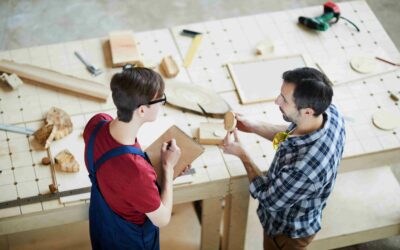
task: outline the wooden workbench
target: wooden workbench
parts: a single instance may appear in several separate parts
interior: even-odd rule
[[[382,54],[394,61],[400,60],[398,51],[365,1],[339,3],[342,14],[360,26],[361,32],[356,32],[355,29],[342,20],[324,32],[311,32],[302,28],[297,25],[297,17],[302,16],[314,17],[321,14],[321,6],[205,22],[173,27],[172,31],[180,52],[184,55],[190,44],[190,40],[178,34],[183,28],[193,30],[206,34],[197,55],[188,71],[190,78],[214,89],[229,102],[233,109],[254,118],[274,123],[284,123],[278,107],[271,102],[244,105],[240,104],[233,82],[225,65],[231,62],[256,59],[255,49],[258,42],[267,37],[274,41],[275,50],[267,56],[277,56],[300,53],[307,55],[313,64],[328,65],[335,72],[342,72],[343,77],[348,77],[352,81],[343,81],[334,86],[334,102],[345,117],[347,134],[344,158],[341,163],[340,172],[394,164],[400,162],[400,128],[390,131],[380,130],[373,126],[371,119],[373,113],[381,109],[390,110],[393,114],[400,115],[399,103],[390,99],[388,91],[400,94],[400,71],[385,65],[378,65],[384,67],[377,74],[365,76],[354,72],[349,65],[349,58],[358,53],[371,53]],[[230,193],[226,200],[224,226],[223,249],[244,249],[249,195],[247,177],[243,166],[239,159],[230,155],[223,155],[227,167],[231,176]],[[274,154],[271,143],[257,136],[241,133],[241,138],[254,160],[262,171],[267,171]],[[393,234],[386,234],[387,238]]]
[[[74,132],[66,138],[56,142],[50,147],[52,152],[66,147],[71,151],[83,152],[83,142],[80,135],[85,125],[92,115],[99,112],[105,112],[115,117],[116,112],[110,96],[105,103],[83,97],[78,95],[41,87],[33,83],[21,85],[18,90],[12,91],[2,85],[0,89],[0,122],[36,129],[42,126],[45,113],[53,106],[59,107],[70,113],[74,126]],[[101,38],[8,51],[0,51],[0,58],[11,59],[21,63],[32,64],[100,82],[107,86],[112,75],[122,69],[111,69],[110,55],[107,38]],[[229,175],[227,169],[220,167],[224,160],[215,147],[205,147],[205,152],[192,165],[196,172],[192,177],[192,183],[174,186],[174,204],[203,200],[201,239],[201,249],[217,249],[220,243],[219,231],[222,214],[221,201],[229,191]],[[0,202],[48,193],[48,185],[52,183],[50,167],[40,164],[42,157],[47,156],[47,152],[35,147],[32,137],[0,131]],[[3,242],[8,234],[50,227],[82,221],[88,219],[88,193],[78,196],[63,199],[70,202],[64,203],[56,200],[15,207],[0,210],[0,236]],[[134,34],[138,41],[143,58],[158,63],[163,56],[172,54],[181,64],[181,60],[173,40],[168,30],[147,31]],[[176,125],[188,134],[195,138],[199,122],[206,122],[207,118],[188,113],[166,106],[160,112],[160,124],[172,119]],[[55,173],[60,192],[90,185],[82,155],[78,153],[74,155],[80,163],[81,170],[77,174]],[[105,69],[105,73],[95,78],[91,76],[73,54],[75,50],[83,52],[96,66]],[[182,81],[190,81],[183,71],[177,78]],[[140,138],[154,136],[154,131],[148,131]]]
[[[360,26],[361,32],[357,33],[348,25],[341,21],[325,32],[317,33],[307,31],[296,26],[298,16],[316,16],[321,14],[322,6],[192,24],[161,30],[136,33],[142,56],[154,62],[160,62],[163,55],[172,54],[181,66],[191,42],[190,38],[180,36],[180,31],[184,28],[202,32],[205,36],[191,66],[187,69],[182,68],[177,78],[182,81],[188,81],[211,88],[222,96],[234,109],[256,119],[262,119],[277,123],[283,122],[279,109],[272,102],[244,105],[240,104],[233,82],[225,65],[230,62],[255,58],[254,50],[257,43],[266,36],[273,38],[275,46],[274,56],[298,53],[307,54],[314,63],[329,64],[324,58],[345,59],[355,52],[382,50],[394,61],[400,60],[398,51],[366,3],[358,1],[339,4],[343,14]],[[222,249],[244,249],[249,202],[248,183],[242,163],[234,156],[224,155],[217,146],[206,146],[206,152],[192,164],[196,171],[193,183],[175,187],[174,204],[203,199],[202,239],[201,248],[206,249],[216,249],[219,244],[219,220],[221,216],[220,199],[226,196]],[[375,128],[370,121],[372,112],[384,108],[399,113],[399,106],[388,97],[388,91],[400,93],[400,71],[386,71],[377,75],[334,86],[334,102],[346,117],[347,140],[340,172],[392,164],[400,162],[400,129],[385,131]],[[73,122],[80,130],[93,114],[101,111],[115,115],[111,97],[105,104],[77,96],[39,87],[33,84],[26,84],[15,93],[1,88],[0,113],[0,122],[38,128],[45,113],[51,106],[60,106],[73,116]],[[102,82],[107,85],[111,75],[120,69],[111,69],[107,40],[102,38],[0,52],[0,57],[49,68]],[[0,201],[35,195],[48,191],[48,186],[51,182],[51,171],[38,163],[46,152],[34,150],[25,136],[0,132]],[[87,219],[88,204],[86,200],[63,204],[54,201],[0,210],[0,235],[46,227],[55,226]],[[254,134],[240,136],[249,149],[254,160],[266,172],[274,153],[270,143]],[[162,118],[172,118],[180,128],[193,136],[200,122],[216,120],[167,107],[161,113]],[[73,50],[82,50],[99,67],[107,69],[106,73],[93,79],[73,54]],[[340,246],[331,239],[339,239],[341,231],[334,231],[336,235],[329,235],[331,247]],[[57,177],[67,189],[68,183],[63,181],[62,175],[58,173]],[[389,236],[388,231],[382,231],[381,237]],[[349,67],[344,60],[340,65]]]

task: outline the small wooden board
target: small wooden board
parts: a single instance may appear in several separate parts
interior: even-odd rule
[[[222,144],[222,142],[227,133],[227,132],[224,128],[224,124],[222,123],[200,123],[199,134],[199,141],[201,144],[208,145],[218,145]]]
[[[128,63],[142,65],[140,54],[137,45],[136,41],[131,31],[116,31],[110,33],[110,44],[112,57],[112,61],[113,67],[120,67]]]
[[[165,132],[155,141],[148,147],[146,149],[146,153],[147,153],[156,172],[159,180],[161,176],[161,148],[163,143],[169,141],[174,138],[176,141],[178,146],[181,150],[181,156],[179,160],[174,169],[174,179],[182,173],[188,165],[189,165],[198,157],[204,152],[204,148],[181,130],[176,125],[172,126]]]

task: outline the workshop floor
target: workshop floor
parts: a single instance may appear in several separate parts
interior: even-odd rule
[[[106,36],[111,30],[132,29],[136,31],[142,31],[154,29],[166,28],[187,23],[196,22],[289,9],[315,5],[321,5],[325,1],[313,0],[283,0],[279,1],[269,0],[248,0],[244,1],[238,0],[215,1],[209,0],[185,0],[163,1],[152,0],[144,1],[104,0],[93,0],[81,1],[75,0],[63,1],[41,0],[0,0],[0,50],[6,50],[90,38]],[[400,48],[400,30],[398,26],[400,22],[400,5],[398,0],[385,0],[375,1],[369,0],[368,3],[397,47]],[[340,250],[373,249],[400,249],[400,237],[393,237],[388,239],[371,242],[344,248]],[[396,166],[395,170],[400,181],[400,168]],[[70,229],[76,234],[84,232]],[[251,211],[255,212],[255,207],[250,207]],[[58,237],[61,240],[66,237]]]

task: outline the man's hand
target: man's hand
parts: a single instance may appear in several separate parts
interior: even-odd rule
[[[232,132],[228,132],[223,141],[223,145],[220,147],[222,148],[224,153],[235,155],[239,157],[246,153],[245,152],[243,147],[238,136],[237,131],[238,131],[236,127],[233,131],[234,139],[234,141],[233,142],[231,136]]]
[[[255,127],[255,125],[251,121],[247,119],[242,115],[238,113],[235,113],[235,117],[237,121],[237,127],[240,131],[250,133],[254,133]]]

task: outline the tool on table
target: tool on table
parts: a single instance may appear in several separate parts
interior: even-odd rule
[[[325,31],[332,25],[338,22],[340,18],[345,20],[354,26],[355,28],[358,32],[360,31],[358,27],[352,22],[348,19],[341,16],[340,10],[338,5],[333,2],[329,1],[323,5],[324,9],[324,13],[320,16],[312,18],[301,16],[298,18],[299,23],[309,28],[320,31]]]
[[[87,70],[88,70],[92,75],[97,76],[104,72],[100,69],[96,67],[88,62],[76,51],[74,53],[79,60],[85,65]]]
[[[19,206],[31,204],[53,200],[60,199],[58,198],[74,195],[82,194],[86,193],[90,193],[91,189],[91,187],[86,187],[82,188],[54,193],[42,194],[35,196],[28,197],[22,198],[16,198],[18,199],[8,201],[0,202],[0,209],[2,209]]]
[[[23,134],[30,135],[32,135],[35,131],[31,129],[27,128],[21,127],[5,124],[0,124],[0,130],[11,132]]]
[[[55,167],[55,163],[54,158],[53,158],[49,147],[47,150],[48,156],[50,160],[50,166],[52,181],[54,183],[50,184],[49,185],[49,189],[52,194],[58,192],[58,186],[56,178]]]
[[[202,33],[201,33],[194,31],[184,29],[181,34],[187,36],[194,38],[189,49],[188,53],[187,53],[183,63],[183,65],[186,69],[187,68],[189,67],[199,46],[201,42],[203,37]]]
[[[384,59],[379,57],[375,57],[375,59],[379,60],[392,65],[395,66],[400,66],[400,64],[399,63],[395,63]]]

